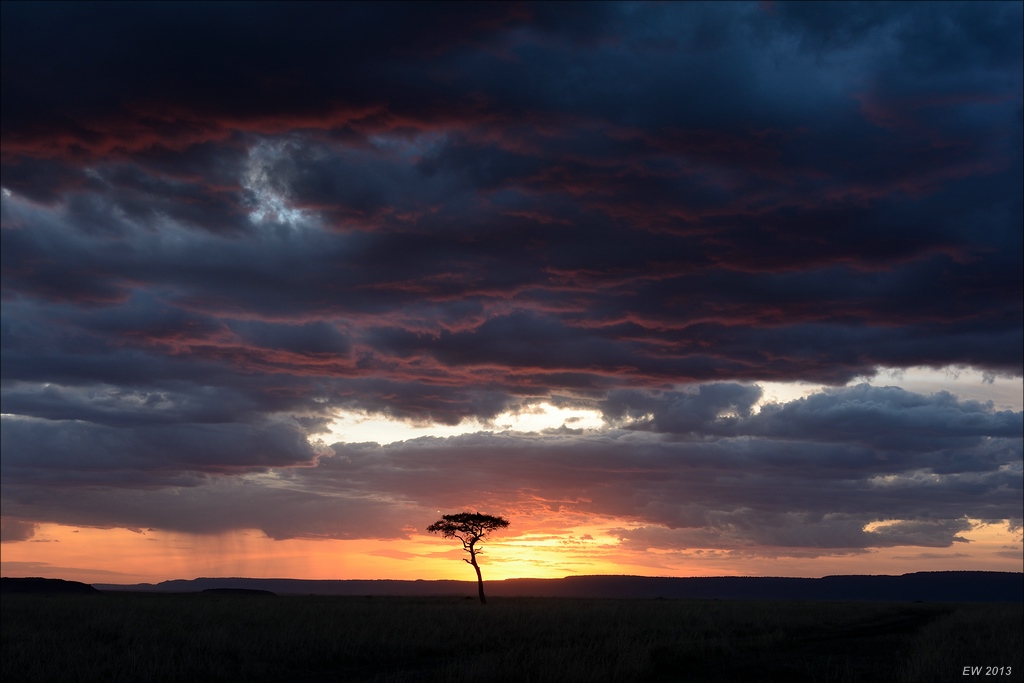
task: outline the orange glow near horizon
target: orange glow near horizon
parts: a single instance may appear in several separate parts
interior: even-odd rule
[[[465,556],[458,543],[422,533],[405,540],[364,540],[293,539],[276,541],[255,530],[207,536],[152,530],[144,532],[42,524],[31,540],[3,543],[2,566],[3,576],[40,576],[94,583],[127,584],[202,577],[238,577],[314,579],[438,579],[473,580],[472,570],[460,560]],[[712,576],[745,575],[817,577],[832,574],[900,574],[918,571],[961,570],[1022,571],[1024,567],[1019,533],[1010,533],[1004,525],[980,525],[964,535],[971,541],[946,548],[895,547],[817,557],[777,556],[777,549],[733,551],[716,549],[642,550],[624,548],[603,530],[613,525],[601,524],[546,534],[536,530],[501,534],[485,545],[481,561],[485,579],[548,578],[590,574],[622,574],[656,576]]]

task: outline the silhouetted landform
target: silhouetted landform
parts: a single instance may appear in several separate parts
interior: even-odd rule
[[[1024,602],[1024,574],[1008,572],[955,571],[951,572],[923,572],[893,576],[848,575],[817,578],[739,577],[670,578],[607,575],[601,576],[577,576],[558,579],[515,579],[486,581],[488,594],[503,597],[557,597],[572,598],[810,600],[845,601]],[[475,595],[476,584],[471,581],[321,580],[225,578],[198,578],[193,580],[174,580],[153,584],[120,585],[94,584],[101,590],[176,592],[194,592],[212,589],[253,589],[282,594],[348,595],[355,596],[420,596]]]
[[[77,594],[86,594],[101,595],[100,591],[88,584],[67,580],[35,577],[20,578],[2,577],[0,581],[0,594],[54,594],[58,595]]]
[[[226,587],[219,587],[215,588],[208,588],[201,591],[202,593],[232,596],[275,596],[275,593],[264,589],[248,588]]]

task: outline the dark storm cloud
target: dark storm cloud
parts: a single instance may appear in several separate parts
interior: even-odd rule
[[[994,491],[1020,491],[1020,415],[957,399],[865,387],[830,391],[756,412],[757,381],[812,381],[839,386],[887,367],[969,365],[996,377],[1022,374],[1022,20],[1020,3],[530,4],[138,4],[6,3],[2,7],[2,348],[5,515],[29,523],[52,500],[52,520],[214,530],[188,514],[145,517],[141,502],[98,493],[105,486],[188,486],[197,506],[207,494],[222,502],[257,491],[309,512],[272,521],[239,502],[273,536],[352,533],[344,521],[328,529],[313,520],[333,505],[355,517],[392,497],[411,506],[451,504],[400,476],[406,453],[425,454],[423,482],[499,444],[523,472],[488,456],[480,481],[509,476],[508,495],[547,485],[521,472],[551,475],[551,499],[583,500],[561,474],[576,467],[591,502],[588,511],[766,545],[829,547],[952,543],[967,517],[1020,518]],[[342,453],[321,462],[304,437],[321,433],[339,408],[449,425],[523,408],[543,399],[599,407],[613,429],[605,440],[577,433],[526,441],[551,458],[539,464],[495,437],[351,451],[360,473],[339,475]],[[769,499],[778,486],[799,490],[836,471],[845,474],[798,506]],[[370,497],[305,499],[320,479],[347,488],[348,476]],[[651,457],[662,480],[622,476],[636,489],[599,483]],[[95,486],[62,506],[45,482]],[[673,473],[694,466],[700,491]],[[241,513],[219,515],[224,525],[244,525]],[[891,476],[900,496],[870,478]],[[979,492],[960,505],[946,498]],[[901,522],[865,531],[879,519]]]

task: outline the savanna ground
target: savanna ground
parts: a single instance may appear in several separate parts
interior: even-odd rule
[[[109,593],[93,596],[4,595],[2,602],[2,673],[4,682],[56,681],[294,681],[304,683],[335,681],[710,681],[1021,681],[1024,629],[1021,604],[985,604],[492,598],[487,606],[461,598],[418,598]],[[979,676],[964,675],[964,667],[983,667]]]

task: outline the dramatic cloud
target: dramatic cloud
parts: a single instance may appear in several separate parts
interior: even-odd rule
[[[631,429],[523,434],[486,432],[444,439],[428,437],[388,445],[340,443],[318,453],[295,436],[295,427],[215,429],[200,425],[112,429],[21,418],[4,422],[5,479],[19,482],[4,491],[7,512],[45,501],[48,510],[75,524],[156,526],[192,531],[224,531],[247,521],[276,538],[334,535],[340,537],[403,536],[408,520],[437,509],[470,505],[529,514],[569,514],[622,519],[666,529],[620,532],[629,543],[727,547],[767,546],[845,549],[898,545],[946,546],[970,527],[966,519],[997,521],[1017,517],[1021,500],[1022,413],[1001,411],[946,395],[921,396],[898,389],[861,386],[816,395],[784,405],[768,404],[757,414],[716,412],[723,406],[733,412],[738,397],[749,399],[761,393],[755,387],[722,384],[700,386],[695,394],[673,394],[648,400],[657,426],[662,413],[697,415],[673,434],[651,433],[649,423],[632,422]],[[245,466],[252,474],[236,480],[219,475]],[[47,494],[59,473],[64,490]],[[108,500],[107,486],[129,489]],[[864,528],[878,521],[888,522],[871,531]],[[142,495],[141,488],[162,489]]]
[[[1019,3],[395,4],[390,5],[5,3],[2,9],[2,359],[4,540],[25,539],[39,522],[210,532],[257,527],[273,537],[398,538],[437,508],[471,507],[619,520],[615,533],[627,547],[765,548],[844,552],[897,545],[944,546],[961,541],[972,520],[1020,520],[1022,414],[953,395],[855,384],[885,368],[970,368],[1000,382],[1023,375],[1022,8]],[[487,432],[390,444],[331,443],[330,424],[343,410],[419,424],[487,425],[498,415],[546,403],[589,408],[603,415],[604,429],[522,434]],[[764,385],[804,381],[832,387],[787,403],[765,402]]]

